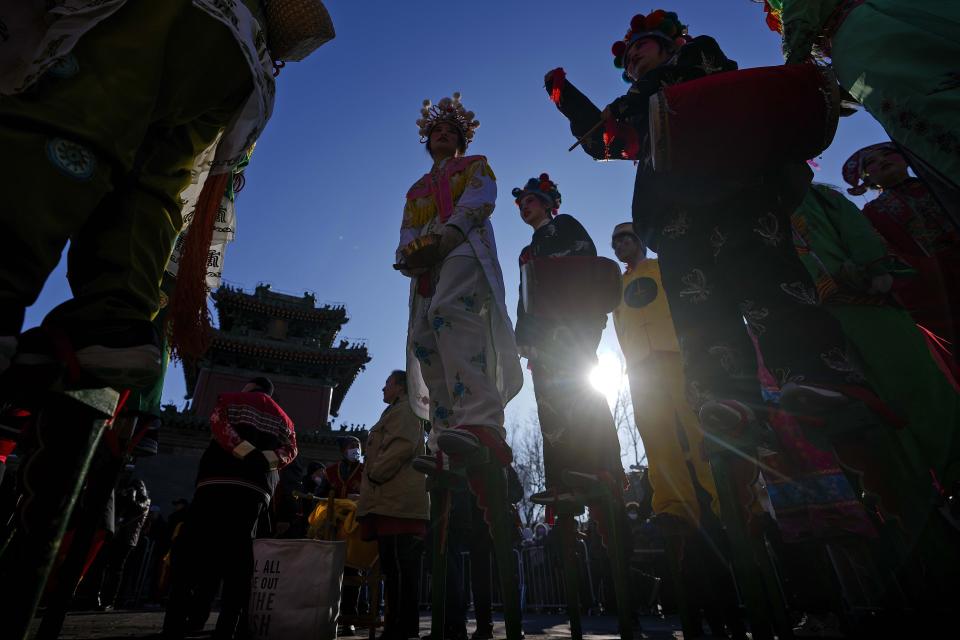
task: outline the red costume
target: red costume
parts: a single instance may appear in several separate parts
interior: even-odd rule
[[[325,468],[324,475],[325,479],[324,488],[328,493],[331,488],[335,491],[335,497],[339,499],[347,498],[351,494],[360,494],[360,485],[363,473],[363,463],[353,463],[341,460],[338,464],[329,466]]]

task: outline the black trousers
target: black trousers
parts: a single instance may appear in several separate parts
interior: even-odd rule
[[[546,487],[552,489],[562,485],[562,473],[567,470],[592,473],[601,471],[622,472],[619,441],[611,412],[604,396],[590,385],[588,374],[596,362],[595,344],[592,351],[579,351],[562,362],[554,358],[549,366],[536,361],[531,370],[540,426],[543,439],[543,453]]]
[[[199,487],[196,491],[183,532],[175,541],[172,553],[171,591],[164,623],[164,635],[170,638],[182,638],[186,630],[187,617],[192,609],[191,601],[201,585],[215,576],[222,578],[223,584],[220,612],[214,638],[226,640],[241,636],[246,628],[245,613],[249,599],[253,572],[253,541],[260,512],[265,506],[265,497],[247,487],[224,485]]]
[[[385,596],[386,604],[385,633],[404,638],[416,637],[419,633],[419,607],[418,598],[420,591],[420,562],[423,549],[423,539],[410,534],[402,534],[377,538],[381,569],[385,577]]]
[[[122,583],[127,560],[137,547],[114,540],[107,544],[106,557],[100,574],[98,578],[99,584],[99,601],[104,606],[115,606]]]
[[[793,245],[788,206],[780,204],[776,186],[758,184],[755,190],[743,189],[715,203],[678,207],[660,223],[658,253],[663,285],[668,298],[684,364],[688,397],[696,411],[709,399],[735,399],[748,404],[758,404],[760,399],[755,351],[744,324],[757,336],[766,367],[778,377],[781,385],[791,381],[831,385],[862,382],[857,364],[848,352],[839,323],[818,305],[815,288]]]

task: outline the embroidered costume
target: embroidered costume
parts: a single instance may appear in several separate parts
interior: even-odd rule
[[[785,55],[788,63],[805,61],[814,52],[830,58],[840,84],[873,115],[907,155],[913,168],[935,193],[942,206],[947,207],[956,224],[960,224],[960,80],[955,63],[960,56],[960,4],[939,0],[767,0],[770,27],[783,33]]]
[[[69,277],[74,298],[52,310],[44,324],[65,333],[85,368],[83,347],[101,345],[111,347],[149,344],[155,351],[131,383],[148,384],[156,378],[159,362],[149,322],[160,306],[160,282],[178,234],[184,226],[182,194],[194,177],[210,171],[198,196],[199,232],[190,235],[198,250],[191,253],[192,268],[181,270],[176,300],[190,299],[173,337],[207,317],[203,276],[208,261],[209,233],[232,170],[245,156],[271,116],[275,90],[273,62],[267,48],[261,1],[175,0],[158,4],[120,0],[27,1],[5,4],[0,11],[0,135],[5,153],[19,160],[7,167],[0,181],[13,200],[0,213],[9,246],[0,265],[0,336],[18,336],[26,307],[33,303],[69,238]],[[125,345],[110,344],[111,336],[130,330],[141,335],[123,338]]]
[[[542,437],[546,489],[551,490],[563,487],[563,471],[573,471],[594,474],[605,473],[616,479],[622,475],[619,440],[610,410],[604,395],[590,385],[587,374],[597,363],[597,351],[607,314],[583,309],[575,287],[570,286],[562,303],[567,310],[558,316],[546,318],[538,316],[525,307],[522,287],[517,313],[516,336],[520,352],[528,357]],[[557,268],[563,268],[565,259],[577,256],[597,256],[596,248],[588,233],[578,221],[569,215],[559,213],[534,230],[530,244],[521,251],[519,261],[521,272],[529,262],[552,258],[557,259]],[[533,193],[547,202],[547,210],[554,214],[560,203],[560,195],[546,173],[531,180],[525,188],[512,190],[518,204],[524,195]],[[579,263],[567,261],[565,269],[576,269]]]
[[[879,196],[865,205],[862,211],[886,242],[889,250],[910,264],[917,272],[916,277],[900,280],[896,289],[897,299],[911,314],[916,322],[949,342],[955,358],[957,341],[960,337],[960,233],[924,183],[917,179],[908,177],[898,184],[883,189]],[[857,195],[867,190],[860,180],[870,180],[865,174],[865,160],[868,155],[876,153],[898,153],[893,143],[880,143],[857,151],[848,159],[843,168],[844,179],[852,186],[848,191]]]
[[[656,514],[665,513],[684,519],[697,528],[700,518],[700,506],[689,465],[692,469],[697,482],[709,495],[716,506],[716,491],[711,470],[703,452],[703,437],[697,417],[686,398],[683,372],[679,347],[656,259],[641,258],[637,264],[628,266],[624,274],[621,303],[613,313],[614,324],[621,349],[625,357],[636,426],[641,436],[648,463],[648,477],[653,490],[652,509]],[[615,228],[613,235],[628,234],[636,239],[631,223],[622,223]]]
[[[833,318],[816,307],[813,287],[789,240],[789,216],[811,176],[805,164],[777,164],[760,171],[733,172],[731,167],[718,167],[714,173],[653,172],[646,143],[650,100],[664,87],[737,68],[710,36],[687,37],[675,14],[658,11],[648,16],[635,16],[625,40],[614,45],[615,64],[623,67],[631,46],[653,37],[666,41],[667,60],[632,84],[627,94],[609,106],[616,121],[607,121],[607,134],[591,134],[584,143],[584,150],[596,159],[621,157],[639,160],[633,199],[633,228],[644,244],[657,252],[664,287],[679,340],[689,399],[696,412],[708,401],[737,398],[748,404],[758,399],[754,351],[743,325],[745,318],[758,337],[769,367],[784,378],[826,384],[841,383],[852,364],[847,361],[839,326]],[[583,136],[600,120],[600,110],[566,81],[552,93],[559,98],[558,108],[570,121],[573,135]]]
[[[960,423],[960,397],[937,353],[932,353],[922,333],[907,312],[895,305],[888,294],[875,290],[874,277],[899,270],[896,260],[889,257],[883,242],[853,204],[838,192],[823,185],[814,185],[792,217],[795,245],[803,263],[817,282],[818,296],[825,309],[839,320],[863,367],[863,375],[877,394],[908,426],[896,432],[908,449],[916,450],[942,486],[951,487],[960,479],[960,440],[954,427]]]
[[[409,189],[403,215],[397,259],[400,266],[407,264],[403,249],[415,242],[444,232],[448,228],[459,232],[464,240],[439,262],[420,270],[402,269],[411,278],[410,309],[407,342],[407,366],[410,403],[418,417],[432,421],[430,447],[437,452],[437,437],[447,428],[462,426],[493,428],[503,437],[504,406],[519,390],[523,382],[513,330],[504,302],[505,293],[490,216],[494,210],[497,190],[495,176],[484,156],[464,156],[439,161]],[[438,121],[452,122],[469,142],[478,123],[459,101],[459,93],[447,98],[434,105],[426,103],[418,124],[424,141]]]

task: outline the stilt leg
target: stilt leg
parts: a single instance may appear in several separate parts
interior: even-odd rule
[[[762,582],[754,562],[753,553],[748,538],[749,534],[745,524],[735,482],[735,477],[730,466],[735,463],[727,454],[717,453],[711,456],[711,464],[715,479],[722,518],[730,542],[733,558],[734,571],[739,589],[747,609],[753,639],[758,640],[773,640],[772,625]]]
[[[632,600],[627,575],[629,569],[623,544],[622,535],[626,530],[625,514],[622,502],[619,498],[608,494],[603,501],[609,525],[607,547],[611,562],[611,570],[618,611],[620,633],[622,640],[632,640],[634,635],[632,614]]]
[[[558,508],[558,524],[560,528],[562,555],[564,567],[564,578],[565,596],[570,624],[571,638],[575,640],[581,640],[583,636],[581,617],[581,605],[579,595],[579,572],[575,553],[576,535],[576,522],[574,518],[575,513],[562,508]],[[582,512],[582,508],[577,510]]]
[[[16,515],[17,530],[0,558],[0,617],[4,622],[5,638],[20,640],[26,637],[92,458],[108,419],[112,416],[119,398],[117,392],[110,389],[93,389],[48,394],[36,423],[37,448],[20,470],[24,495]]]
[[[450,489],[443,480],[435,480],[431,492],[431,522],[434,528],[432,539],[431,592],[432,609],[431,614],[431,638],[439,639],[444,637],[445,627],[446,585],[447,563],[447,542],[448,526],[451,503]]]
[[[680,536],[674,535],[665,535],[665,549],[668,567],[674,587],[674,595],[681,622],[681,626],[684,637],[697,637],[702,634],[702,626],[698,618],[693,616],[687,595],[684,586],[681,560],[683,556],[684,539]]]
[[[506,481],[503,468],[495,463],[486,463],[481,468],[488,501],[487,512],[493,545],[499,571],[507,640],[519,640],[522,636],[522,619],[519,588],[519,567],[513,549],[513,534],[514,524],[510,521],[511,513],[508,508]]]

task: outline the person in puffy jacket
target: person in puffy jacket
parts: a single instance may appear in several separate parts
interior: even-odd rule
[[[393,371],[383,387],[383,400],[388,406],[377,423],[371,429],[367,441],[366,460],[361,483],[358,509],[364,538],[378,542],[381,568],[386,577],[387,618],[382,638],[401,639],[418,637],[419,621],[417,598],[420,591],[419,563],[423,539],[429,518],[429,502],[424,475],[410,466],[414,458],[425,453],[423,424],[413,411],[407,399],[406,371]]]

